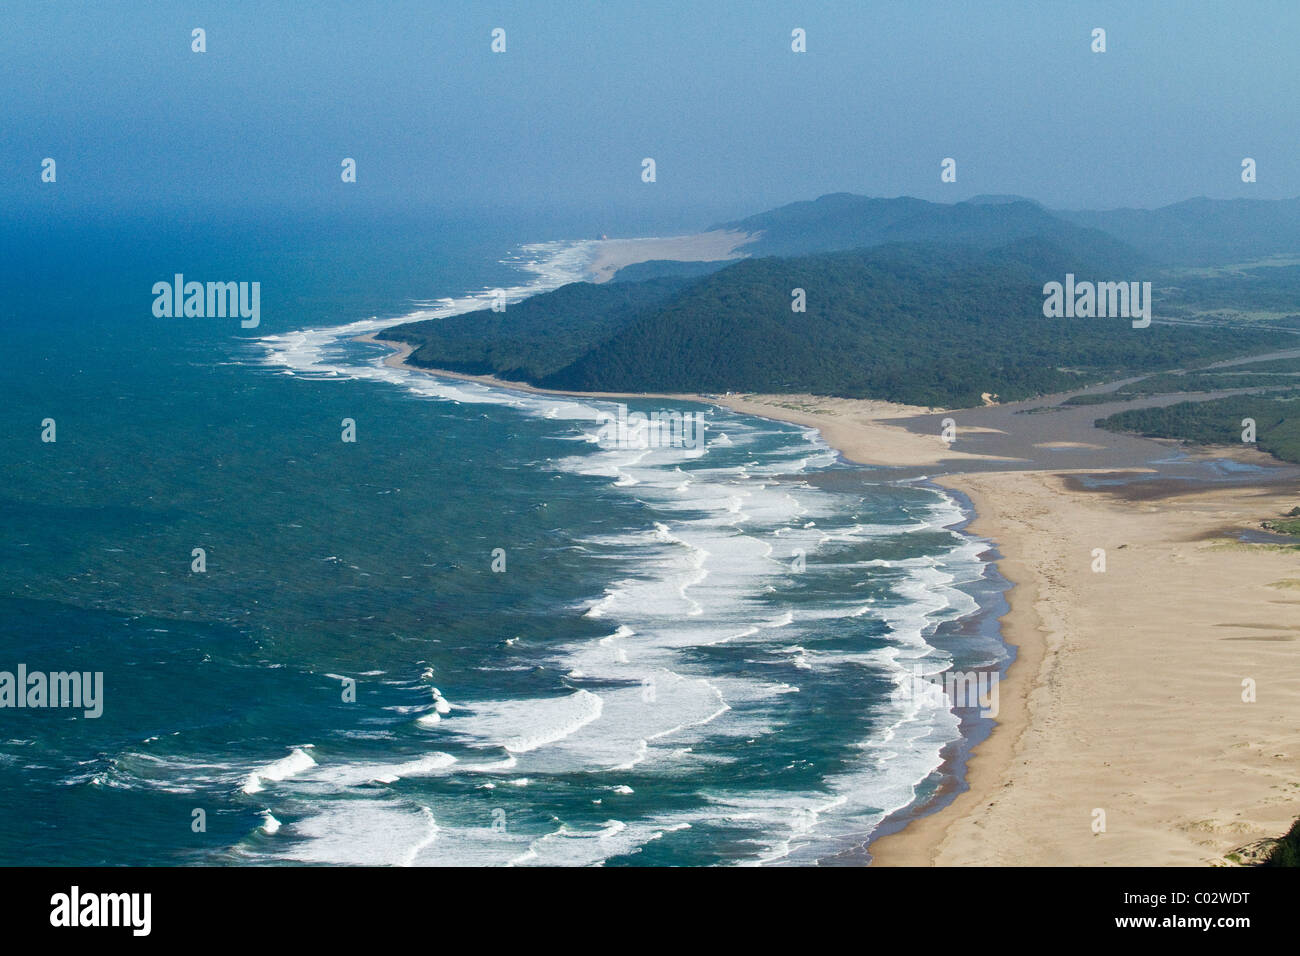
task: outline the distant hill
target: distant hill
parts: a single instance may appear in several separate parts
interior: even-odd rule
[[[990,250],[1019,239],[1048,238],[1075,252],[1097,269],[1126,274],[1145,260],[1137,250],[1106,233],[1060,218],[1035,202],[1017,197],[986,196],[955,204],[935,203],[909,197],[882,199],[837,192],[812,201],[793,203],[761,214],[715,227],[760,234],[757,239],[741,248],[751,256],[785,256],[863,248],[894,242],[960,243]]]
[[[1007,194],[981,194],[963,201],[970,204],[982,204],[995,205],[1022,202],[1027,202],[1045,209],[1040,202],[1022,196]]]
[[[587,391],[800,391],[952,407],[978,405],[984,391],[1012,400],[1100,381],[1123,372],[1165,369],[1265,349],[1295,339],[1282,333],[1165,326],[1135,331],[1125,319],[1048,320],[1042,316],[1042,284],[1070,269],[1095,273],[1084,251],[1032,235],[992,249],[937,243],[896,243],[865,249],[791,258],[746,259],[696,279],[668,278],[601,285],[575,284],[511,307],[504,316],[488,312],[403,326],[383,334],[418,345],[411,361],[429,367],[494,374],[547,387]],[[806,289],[807,312],[791,312],[791,289]]]
[[[1105,211],[1056,211],[1055,215],[1080,226],[1101,230],[1134,247],[1153,260],[1165,265],[1200,266],[1248,262],[1267,256],[1290,253],[1300,254],[1300,198],[1285,200],[1216,200],[1197,198],[1152,210],[1124,209]]]
[[[708,391],[808,392],[854,397],[873,397],[920,405],[964,407],[980,404],[982,392],[996,393],[1004,402],[1067,389],[1137,371],[1169,368],[1294,342],[1294,336],[1272,331],[1253,332],[1167,326],[1135,331],[1125,319],[1048,320],[1042,316],[1042,277],[1061,275],[1080,255],[1042,239],[1025,239],[993,251],[947,245],[901,244],[807,257],[747,259],[691,284],[668,302],[633,320],[577,361],[539,381],[541,386],[586,391]],[[807,313],[791,312],[791,289],[807,289]]]
[[[799,391],[951,407],[977,405],[986,391],[1009,401],[1135,373],[1178,368],[1296,343],[1281,327],[1295,324],[1290,309],[1300,269],[1272,262],[1267,268],[1174,275],[1162,266],[1239,261],[1300,249],[1300,199],[1282,202],[1194,200],[1157,210],[1059,214],[1023,197],[989,195],[950,205],[911,198],[879,199],[841,193],[789,205],[718,227],[755,233],[744,260],[729,262],[647,262],[624,268],[609,284],[576,283],[509,307],[505,314],[486,311],[392,328],[384,336],[412,343],[412,363],[581,391]],[[1068,271],[1082,279],[1154,282],[1167,317],[1182,320],[1135,331],[1126,319],[1049,320],[1042,315],[1043,283],[1062,280]],[[791,292],[806,290],[807,311],[791,312]]]
[[[1193,199],[1152,210],[1054,211],[1033,200],[1013,195],[981,195],[956,204],[936,203],[910,197],[883,199],[836,192],[811,201],[798,202],[716,227],[758,233],[758,238],[741,249],[752,256],[786,256],[869,247],[890,242],[962,242],[990,250],[1019,238],[1050,238],[1084,254],[1096,267],[1110,271],[1146,267],[1231,265],[1281,254],[1300,254],[1300,200]]]

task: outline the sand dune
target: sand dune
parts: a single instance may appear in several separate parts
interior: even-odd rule
[[[630,265],[653,260],[693,261],[713,261],[738,258],[744,255],[742,245],[755,237],[750,234],[727,230],[716,230],[709,232],[674,237],[613,239],[600,240],[596,246],[596,253],[589,269],[593,282],[607,282],[620,269]]]

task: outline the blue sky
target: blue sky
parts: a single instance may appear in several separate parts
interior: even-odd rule
[[[618,234],[620,221],[708,223],[833,191],[957,200],[981,193],[1018,193],[1064,208],[1158,205],[1193,196],[1278,198],[1300,195],[1300,3],[879,2],[815,3],[715,2],[407,2],[43,3],[8,0],[0,12],[1,202],[8,206],[47,202],[39,176],[42,157],[57,158],[60,201],[84,207],[141,208],[149,205],[326,207],[340,201],[339,160],[355,157],[359,182],[343,201],[412,208],[596,213]],[[1241,184],[1239,163],[1246,155],[1258,160],[1259,182]],[[958,182],[941,184],[938,165],[948,155],[958,160]],[[191,28],[206,29],[208,53],[190,52]],[[507,29],[507,53],[489,51],[493,27]],[[1107,29],[1107,53],[1090,52],[1092,28]],[[807,30],[808,53],[789,50],[793,27]],[[656,159],[658,182],[641,183],[640,162]]]

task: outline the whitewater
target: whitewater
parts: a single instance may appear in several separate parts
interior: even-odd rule
[[[885,520],[868,510],[874,492],[868,482],[853,494],[817,485],[817,474],[846,466],[818,433],[706,406],[702,447],[607,448],[598,439],[601,417],[616,412],[614,402],[511,390],[384,364],[390,350],[355,340],[401,322],[437,319],[485,308],[496,295],[511,303],[583,278],[595,252],[591,241],[524,245],[511,261],[529,278],[516,286],[415,303],[409,315],[266,335],[251,342],[246,362],[273,373],[319,380],[364,381],[402,390],[414,400],[503,408],[552,429],[557,454],[527,467],[601,481],[608,495],[629,496],[652,517],[644,525],[571,542],[611,572],[603,588],[582,604],[553,610],[600,625],[602,637],[553,646],[537,664],[560,672],[569,689],[560,695],[466,697],[453,686],[432,687],[432,673],[387,678],[424,698],[391,711],[427,739],[428,755],[414,760],[378,761],[371,752],[322,754],[309,742],[291,742],[259,763],[217,769],[266,822],[231,851],[242,862],[413,865],[598,865],[697,833],[728,834],[727,862],[739,864],[813,863],[857,845],[888,815],[912,804],[962,733],[959,718],[943,699],[902,694],[916,672],[939,673],[954,665],[953,653],[933,640],[940,626],[953,627],[981,611],[971,589],[988,578],[987,543],[951,531],[968,517],[942,489],[911,487]],[[826,762],[813,787],[714,786],[745,747],[815,732],[790,704],[820,682],[850,688],[837,701],[845,714],[820,717],[830,729],[871,721],[871,734],[848,742],[849,758]],[[411,786],[426,777],[463,783],[467,793],[508,789],[525,797],[544,825],[515,826],[493,814],[479,820],[445,796],[423,798]],[[577,787],[588,791],[604,822],[575,824],[562,811]],[[630,813],[621,806],[644,797],[645,783],[685,792]],[[983,667],[1006,662],[987,641],[973,651]],[[904,489],[883,482],[874,493],[892,502]],[[907,543],[922,540],[926,554],[912,554]]]

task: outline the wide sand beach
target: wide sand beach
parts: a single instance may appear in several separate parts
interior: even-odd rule
[[[987,422],[949,448],[935,433],[901,427],[938,418],[888,403],[792,396],[750,396],[722,400],[731,408],[814,426],[850,460],[883,465],[932,465],[936,483],[968,495],[977,516],[968,530],[997,546],[1000,572],[1012,583],[1002,634],[1018,653],[1000,689],[999,725],[968,761],[967,790],[938,812],[920,816],[869,846],[874,865],[1199,865],[1221,862],[1236,849],[1283,834],[1300,811],[1300,569],[1300,552],[1251,531],[1300,503],[1295,470],[1251,449],[1206,449],[1189,456],[1184,471],[1224,458],[1260,468],[1257,480],[1229,485],[1160,476],[1148,465],[1132,470],[1131,457],[1169,458],[1173,445],[1114,435],[1090,427],[1082,416],[1017,416],[1009,407],[953,416]],[[1155,479],[1089,487],[1080,476],[1109,474]],[[1015,441],[1022,421],[1032,430],[1060,436],[1056,441]],[[988,446],[993,455],[962,453],[968,444]],[[1045,469],[1043,459],[1055,456],[1070,467]],[[1094,570],[1097,549],[1104,551],[1105,571]]]

